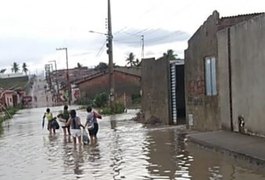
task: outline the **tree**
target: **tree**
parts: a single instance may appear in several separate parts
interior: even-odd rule
[[[78,61],[77,66],[77,68],[81,68],[82,66]]]
[[[108,65],[106,63],[102,62],[101,62],[93,69],[100,71],[100,72],[104,71],[108,69]]]
[[[132,52],[128,54],[130,55],[126,58],[127,64],[128,65],[131,67],[135,66],[135,60],[134,62],[135,56]]]
[[[7,69],[2,69],[1,68],[0,73],[4,73],[6,70]]]
[[[174,54],[174,51],[171,49],[169,49],[169,51],[168,49],[166,53],[163,53],[163,58],[167,60],[175,60],[177,55],[178,54]]]
[[[22,68],[23,68],[22,70],[27,76],[28,69],[26,63],[23,63]]]
[[[135,66],[139,66],[140,64],[140,62],[138,58],[137,58],[135,62]]]
[[[15,62],[14,62],[12,67],[11,70],[12,72],[17,73],[19,70],[19,65]]]

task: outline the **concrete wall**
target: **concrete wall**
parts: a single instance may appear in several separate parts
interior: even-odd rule
[[[230,28],[231,50],[231,77],[232,83],[231,87],[232,99],[232,115],[234,130],[238,132],[238,116],[242,115],[245,120],[245,128],[249,134],[251,133],[265,136],[265,123],[264,119],[265,105],[265,83],[264,78],[265,60],[265,53],[264,49],[265,45],[265,15],[260,15]],[[219,61],[227,61],[226,55],[225,44],[227,40],[227,32],[225,30],[218,33],[219,48]],[[226,119],[227,108],[222,108],[222,122],[226,127],[230,119]],[[220,86],[223,98],[228,93],[224,86]],[[227,100],[224,100],[220,106],[224,106]],[[223,70],[222,77],[227,78],[224,74],[226,70]],[[227,84],[227,82],[223,81],[223,85]]]
[[[220,117],[222,129],[229,130],[231,130],[231,126],[230,109],[231,108],[230,103],[230,93],[229,72],[229,54],[228,47],[229,49],[228,42],[228,29],[223,29],[225,30],[220,31],[217,33],[218,43],[218,62],[217,60],[218,78],[217,80],[218,84],[218,95],[219,93],[218,99],[219,105]]]
[[[142,80],[141,84],[142,88],[142,109],[145,115],[145,120],[149,120],[152,116],[161,120],[163,124],[170,124],[169,115],[169,80],[168,81],[169,73],[169,61],[163,59],[159,60],[155,60],[154,58],[150,59],[146,59],[142,60]]]
[[[204,62],[205,56],[215,57],[218,62],[217,53],[217,40],[216,33],[218,29],[219,14],[215,11],[204,23],[191,38],[188,43],[188,48],[185,52],[185,75],[186,107],[186,118],[191,117],[188,115],[193,115],[193,128],[199,130],[213,130],[220,129],[219,109],[218,108],[217,96],[205,96],[205,83]]]

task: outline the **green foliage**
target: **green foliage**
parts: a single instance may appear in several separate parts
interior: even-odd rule
[[[27,75],[28,69],[26,63],[23,63],[22,67],[22,71]]]
[[[108,69],[108,65],[106,63],[102,62],[100,62],[94,69],[99,71],[102,72],[107,70]]]
[[[165,58],[167,60],[175,60],[177,56],[178,55],[173,53],[175,52],[171,49],[169,49],[169,51],[168,49],[166,53],[163,53],[163,58]]]
[[[120,103],[114,103],[113,107],[112,112],[116,114],[119,113],[123,113],[125,109],[124,104]]]
[[[114,103],[112,108],[108,106],[103,108],[102,107],[102,112],[100,113],[105,114],[116,114],[123,113],[125,109],[124,105],[121,103]]]
[[[140,63],[139,59],[136,59],[135,61],[135,56],[132,52],[130,53],[129,54],[127,58],[126,57],[127,65],[131,67],[136,67],[140,65]]]
[[[104,115],[108,114],[106,115],[111,114],[112,114],[111,108],[109,107],[103,107],[101,110],[101,114],[106,114]]]
[[[102,93],[97,94],[94,99],[94,104],[95,106],[100,108],[106,106],[108,102],[108,96],[106,92],[102,92]]]
[[[141,102],[141,96],[138,92],[138,94],[132,94],[132,98],[131,96],[132,100],[132,104],[140,104]]]
[[[0,73],[4,73],[6,70],[7,69],[2,69],[1,68]]]
[[[19,64],[18,64],[15,62],[14,62],[11,69],[12,72],[17,73],[19,70]]]
[[[93,98],[95,99],[88,98],[90,97],[85,97],[81,98],[75,102],[78,104],[81,105],[89,106],[87,105],[94,107],[100,108],[106,106],[108,102],[108,97],[107,93],[103,92],[98,94]]]
[[[86,105],[84,106],[91,105],[92,107],[93,103],[93,100],[92,100],[88,98],[81,98],[77,100],[76,103],[80,105]]]
[[[93,100],[83,99],[85,98],[80,99],[77,103],[80,105],[85,106],[81,108],[86,108],[87,106],[91,106],[96,108],[100,108],[102,114],[116,114],[123,113],[125,109],[125,106],[121,103],[114,103],[112,107],[108,106],[108,94],[106,92],[102,92],[102,93],[97,94]]]
[[[82,65],[78,62],[77,64],[77,68],[82,68]]]
[[[6,111],[2,111],[4,112],[4,115],[2,116],[0,116],[0,127],[2,124],[2,122],[13,117],[13,115],[21,108],[17,107],[9,107],[11,108],[7,108]]]

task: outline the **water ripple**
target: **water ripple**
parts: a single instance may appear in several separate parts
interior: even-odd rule
[[[194,146],[187,144],[186,138],[185,134],[181,134],[177,128],[169,128],[165,127],[155,128],[145,128],[140,124],[130,120],[137,111],[132,111],[127,114],[122,115],[108,116],[99,121],[100,128],[97,142],[92,143],[86,146],[80,145],[74,146],[70,137],[63,137],[61,128],[54,137],[54,135],[50,136],[47,130],[41,128],[40,114],[46,109],[24,110],[9,121],[4,123],[4,129],[3,133],[0,137],[0,152],[1,156],[0,167],[0,179],[10,179],[14,180],[23,178],[29,180],[46,180],[51,179],[55,180],[92,179],[100,180],[119,179],[139,180],[150,179],[173,179],[186,180],[194,178],[197,179],[229,179],[230,175],[229,172],[236,170],[233,175],[233,180],[242,175],[249,177],[255,177],[262,179],[265,175],[242,168],[240,168],[233,162],[226,162],[213,152],[207,152]],[[86,115],[85,111],[78,111],[83,121]],[[55,107],[58,112],[60,108]]]

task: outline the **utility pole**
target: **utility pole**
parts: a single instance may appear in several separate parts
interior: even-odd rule
[[[58,77],[57,64],[56,60],[52,60],[48,62],[54,62],[55,64],[55,66],[56,80],[57,91],[56,94],[57,92],[56,99],[57,103],[56,101],[57,104],[59,100],[59,88]]]
[[[68,60],[68,53],[67,48],[56,48],[56,50],[65,50],[66,54],[66,76],[67,80],[68,92],[68,97],[69,95],[68,100],[68,104],[71,105],[72,94],[71,91],[71,86],[69,76]]]
[[[113,42],[112,44],[113,37],[112,32],[111,15],[111,7],[110,0],[108,0],[108,26],[107,41],[108,41],[107,45],[108,49],[107,51],[109,59],[109,86],[110,90],[109,94],[110,102],[110,106],[113,107],[114,99],[114,82],[113,65]]]
[[[141,54],[143,60],[144,57],[144,35],[141,35],[142,45],[142,53]]]

